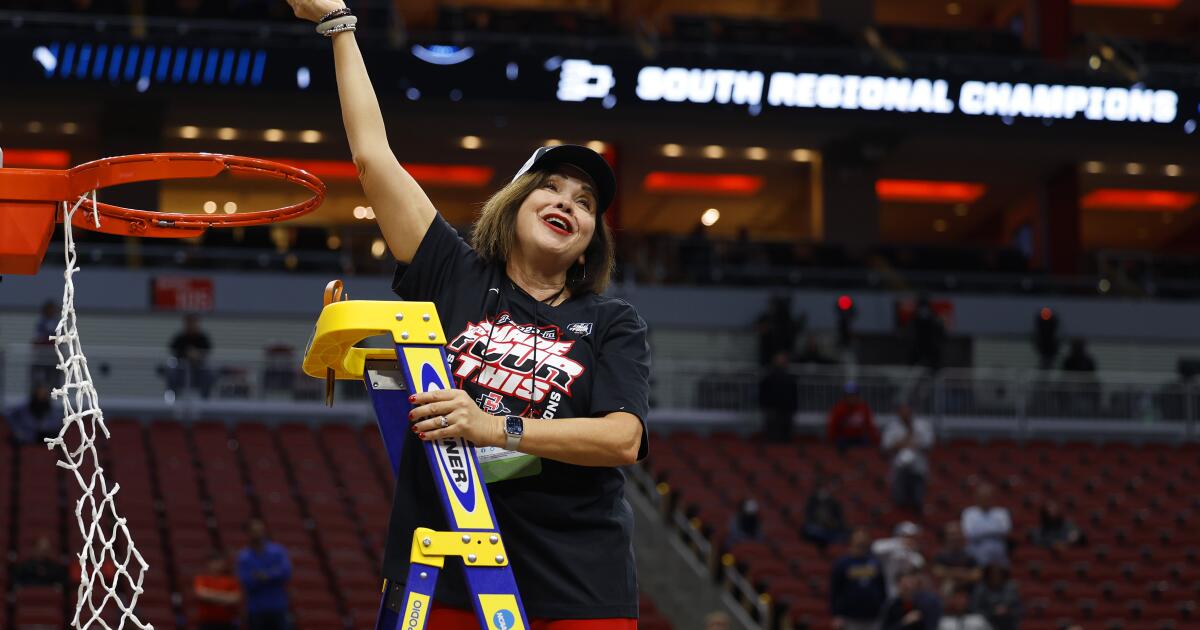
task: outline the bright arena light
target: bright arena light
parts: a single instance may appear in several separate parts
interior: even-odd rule
[[[362,206],[356,206],[353,210],[353,215],[355,219],[366,219],[366,208]]]
[[[1125,170],[1127,174],[1132,175],[1140,175],[1143,171],[1143,166],[1139,163],[1135,163],[1131,162],[1131,163],[1126,164]]]
[[[463,137],[460,142],[461,147],[465,149],[472,150],[480,148],[483,145],[480,137],[472,135],[468,135]]]
[[[382,239],[376,238],[371,245],[371,254],[374,258],[378,259],[382,258],[386,250],[386,245]]]
[[[316,130],[305,130],[300,133],[300,140],[305,143],[319,143],[322,139],[322,133]]]
[[[594,151],[598,153],[604,153],[607,149],[607,145],[602,141],[597,140],[593,140],[588,142],[586,146]]]
[[[283,130],[274,128],[264,130],[263,135],[264,140],[271,142],[279,142],[283,140],[285,136]]]
[[[1093,174],[1097,174],[1103,172],[1104,166],[1101,162],[1097,161],[1089,161],[1085,163],[1085,169],[1087,173]]]
[[[63,134],[72,135],[78,132],[78,124],[73,122],[66,122],[61,125],[61,130]]]
[[[807,149],[796,149],[791,152],[791,159],[798,162],[810,162],[813,158],[813,152]]]
[[[179,137],[185,139],[194,139],[199,137],[200,133],[199,127],[188,125],[179,127],[178,132]]]
[[[217,135],[218,139],[227,141],[236,140],[239,135],[236,129],[229,127],[223,127],[217,130]]]
[[[223,210],[225,214],[233,214],[237,212],[238,206],[235,202],[231,201],[227,201],[223,206]]]
[[[717,145],[709,145],[704,147],[703,152],[704,156],[711,159],[719,159],[725,157],[725,151],[724,147]]]
[[[1164,167],[1164,173],[1168,176],[1174,177],[1178,176],[1182,174],[1182,170],[1180,166],[1176,164],[1169,164]]]
[[[762,147],[749,147],[745,150],[745,154],[748,159],[755,160],[764,160],[768,158],[768,153],[766,149]]]
[[[678,157],[683,154],[683,150],[680,145],[671,143],[673,144],[666,144],[662,146],[662,155],[669,157]]]
[[[203,203],[203,209],[206,214],[214,214],[217,210],[217,202],[209,200]]]
[[[703,212],[700,220],[703,225],[707,227],[715,224],[720,218],[720,213],[718,209],[714,208],[709,208]]]

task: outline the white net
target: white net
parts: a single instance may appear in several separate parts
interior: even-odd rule
[[[62,204],[66,265],[61,317],[53,338],[58,361],[57,368],[65,375],[62,387],[54,390],[52,395],[62,403],[64,418],[58,437],[46,440],[47,448],[62,450],[58,466],[72,472],[82,492],[75,506],[75,517],[84,542],[79,553],[80,580],[71,628],[153,628],[138,618],[135,609],[148,565],[136,548],[125,519],[118,514],[116,502],[120,484],[109,484],[96,447],[100,432],[107,439],[109,434],[81,344],[76,324],[73,275],[79,271],[71,222],[74,215],[87,198],[85,193],[69,210],[67,202]]]

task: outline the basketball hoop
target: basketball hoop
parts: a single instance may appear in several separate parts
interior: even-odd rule
[[[209,227],[240,227],[284,221],[311,212],[323,202],[327,190],[321,181],[303,169],[265,160],[207,153],[158,153],[109,158],[89,162],[67,170],[0,169],[0,273],[37,274],[57,222],[64,222],[64,284],[61,317],[52,338],[63,383],[51,393],[63,405],[63,422],[57,437],[45,439],[47,448],[59,451],[58,466],[71,472],[81,492],[75,503],[75,517],[84,544],[77,554],[80,578],[70,627],[83,630],[94,626],[108,630],[125,628],[152,629],[140,616],[138,604],[150,566],[137,549],[131,532],[116,505],[120,485],[110,482],[97,452],[96,443],[109,434],[77,328],[74,275],[80,271],[73,233],[75,228],[128,236],[178,238],[200,235]],[[300,185],[313,195],[301,203],[270,210],[218,215],[157,212],[131,209],[99,202],[95,191],[117,185],[157,180],[209,178],[222,174],[279,180]],[[106,577],[106,566],[116,569]]]
[[[311,212],[323,202],[326,192],[323,182],[308,172],[289,165],[260,159],[208,153],[154,153],[107,158],[86,163],[67,170],[0,168],[0,274],[35,274],[40,266],[56,223],[63,220],[59,205],[65,201],[74,201],[93,191],[117,185],[158,180],[211,178],[223,173],[239,176],[280,180],[298,185],[310,191],[313,195],[303,202],[277,209],[218,215],[168,213],[131,209],[86,199],[71,223],[83,229],[119,235],[146,237],[183,238],[197,236],[210,227],[243,227],[284,221]]]

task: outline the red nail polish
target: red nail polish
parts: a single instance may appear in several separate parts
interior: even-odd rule
[[[411,425],[411,430],[414,432],[418,432],[418,428],[414,425]]]
[[[418,435],[420,439],[425,439],[425,434],[422,432],[421,431]]]
[[[415,395],[410,395],[408,399],[410,403],[414,403],[416,399],[416,395],[414,394]]]

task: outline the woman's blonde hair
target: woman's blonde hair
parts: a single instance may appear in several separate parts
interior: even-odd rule
[[[474,226],[471,242],[473,247],[485,260],[502,266],[507,263],[512,248],[516,246],[516,229],[518,212],[525,199],[534,191],[541,187],[553,173],[552,171],[533,171],[519,177],[496,192],[486,201]],[[585,264],[574,263],[567,271],[567,287],[573,296],[590,292],[599,294],[604,291],[610,281],[615,261],[614,242],[602,215],[597,215],[593,236],[584,253]]]

